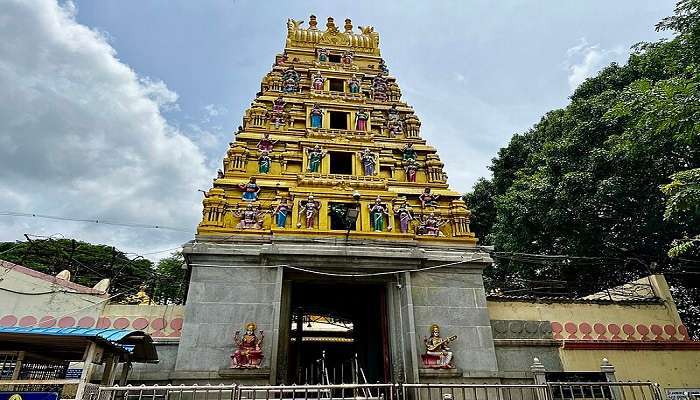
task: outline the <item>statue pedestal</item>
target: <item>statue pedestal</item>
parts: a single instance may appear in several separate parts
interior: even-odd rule
[[[445,369],[443,368],[439,369],[427,368],[419,368],[419,374],[421,378],[435,378],[439,379],[444,378],[461,378],[463,375],[463,371],[458,368]]]
[[[244,379],[269,379],[270,373],[270,368],[254,368],[249,369],[235,368],[223,368],[218,370],[218,375],[223,378]]]

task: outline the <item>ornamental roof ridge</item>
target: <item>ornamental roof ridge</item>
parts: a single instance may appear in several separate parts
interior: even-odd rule
[[[317,26],[318,22],[315,15],[310,15],[307,28],[302,27],[303,20],[288,19],[287,24],[288,30],[286,44],[287,47],[315,47],[318,45],[324,45],[342,47],[346,47],[355,51],[369,54],[379,56],[379,35],[372,26],[358,26],[359,33],[354,33],[351,19],[347,18],[345,19],[342,31],[337,27],[333,17],[328,17],[325,31],[319,30]]]

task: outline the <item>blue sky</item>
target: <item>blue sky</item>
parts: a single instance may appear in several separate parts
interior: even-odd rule
[[[414,107],[421,120],[423,137],[436,146],[446,166],[450,184],[455,190],[467,191],[478,177],[488,175],[488,162],[514,133],[524,132],[548,110],[564,106],[577,84],[613,61],[624,62],[633,43],[659,39],[652,26],[673,11],[674,2],[665,0],[573,1],[299,1],[295,2],[224,0],[181,1],[105,0],[101,1],[5,0],[0,1],[0,37],[16,39],[0,45],[0,183],[8,189],[0,196],[0,211],[16,211],[167,225],[194,229],[202,209],[196,189],[206,189],[245,110],[284,44],[287,18],[307,20],[311,12],[324,22],[326,17],[352,18],[354,25],[372,25],[380,34],[381,53],[402,88],[405,100]],[[192,232],[159,232],[0,216],[0,240],[21,240],[23,233],[57,234],[116,245],[140,253],[172,247],[191,238]]]

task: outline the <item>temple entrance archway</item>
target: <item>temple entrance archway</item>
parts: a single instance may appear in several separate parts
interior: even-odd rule
[[[390,381],[386,304],[386,284],[363,284],[331,282],[294,282],[288,286],[291,293],[288,323],[287,364],[287,383],[350,383],[354,381],[366,381],[370,383]]]

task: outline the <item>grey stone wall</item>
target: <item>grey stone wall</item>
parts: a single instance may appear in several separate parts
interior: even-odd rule
[[[434,323],[439,324],[442,337],[456,335],[459,339],[449,344],[454,356],[455,366],[464,371],[497,371],[497,366],[491,328],[480,269],[469,269],[461,270],[449,269],[411,273],[411,291],[413,303],[416,334],[416,344],[422,354],[425,350],[423,339],[429,335],[430,326]]]
[[[175,369],[179,371],[217,371],[230,366],[230,355],[234,349],[233,340],[233,333],[239,329],[243,334],[247,322],[257,322],[257,330],[265,331],[263,367],[269,367],[271,362],[271,350],[277,328],[275,324],[276,305],[279,301],[278,272],[277,268],[261,267],[233,267],[229,264],[235,264],[236,258],[232,257],[225,261],[230,265],[210,266],[193,266],[192,271],[182,334]]]

